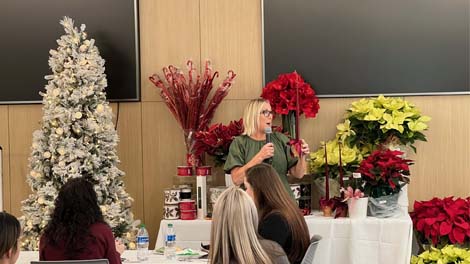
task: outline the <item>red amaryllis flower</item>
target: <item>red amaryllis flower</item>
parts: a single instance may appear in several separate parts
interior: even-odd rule
[[[404,159],[399,156],[404,153],[399,151],[393,151],[386,149],[388,150],[375,150],[372,154],[362,161],[358,170],[364,177],[363,178],[365,182],[364,190],[367,195],[374,198],[391,194],[398,193],[403,185],[409,182],[409,165],[411,165],[412,160]]]
[[[301,156],[301,145],[299,129],[299,116],[304,113],[305,113],[306,118],[314,118],[318,112],[319,108],[319,101],[312,87],[295,71],[291,73],[280,74],[277,79],[268,83],[263,89],[261,97],[269,101],[273,110],[277,113],[282,115],[286,115],[290,112],[295,112],[295,137],[289,143],[292,147],[292,156]],[[289,131],[289,134],[294,135],[294,130],[293,126],[288,128],[284,127],[284,131]]]
[[[262,92],[261,97],[269,101],[274,111],[279,114],[287,114],[291,110],[296,111],[298,102],[299,108],[299,115],[305,113],[306,118],[314,118],[318,112],[319,108],[319,100],[310,84],[306,83],[300,75],[295,71],[291,73],[280,74],[277,79],[270,82],[264,87]],[[297,102],[296,90],[298,89],[299,98]]]
[[[414,211],[410,213],[413,223],[414,229],[418,232],[418,237],[422,242],[426,240],[439,247],[448,244],[463,244],[470,241],[470,197],[465,199],[459,198],[448,197],[443,199],[437,198],[427,201],[415,201],[414,206]]]

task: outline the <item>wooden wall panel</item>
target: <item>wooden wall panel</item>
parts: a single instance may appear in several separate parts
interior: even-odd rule
[[[132,207],[135,219],[143,219],[144,215],[143,199],[143,195],[142,191],[143,187],[142,149],[142,122],[141,103],[120,103],[119,107],[120,109],[117,130],[120,139],[117,150],[118,156],[121,161],[119,168],[125,172],[124,180],[126,189],[134,200]],[[116,115],[116,104],[113,104],[113,114]]]
[[[199,18],[199,0],[181,0],[177,1],[155,0],[142,0],[140,3],[140,21],[141,77],[142,101],[161,101],[159,94],[154,86],[148,79],[150,75],[157,73],[162,76],[162,68],[171,64],[186,70],[185,62],[189,59],[193,60],[196,67],[200,68],[200,41]]]
[[[201,0],[201,60],[209,59],[213,62],[214,68],[220,72],[220,76],[217,84],[226,76],[226,72],[231,69],[238,75],[234,86],[227,98],[236,99],[250,99],[258,97],[261,93],[262,83],[261,22],[261,10],[260,1],[244,0],[233,1],[209,0]]]
[[[30,187],[26,182],[26,177],[28,173],[28,159],[30,155],[30,151],[32,142],[32,135],[34,131],[40,127],[40,122],[42,118],[42,105],[16,105],[12,106],[9,106],[9,123],[10,145],[10,158],[11,210],[12,213],[17,216],[21,216],[21,201],[24,200],[31,191]]]
[[[470,144],[470,96],[429,96],[425,97],[413,97],[407,98],[420,108],[424,114],[433,117],[429,124],[429,130],[425,132],[428,142],[419,142],[417,145],[417,154],[411,155],[411,159],[415,159],[415,165],[412,166],[412,174],[411,183],[409,191],[409,198],[410,202],[417,200],[427,200],[435,196],[440,197],[451,196],[462,197],[466,197],[470,196],[470,154],[469,150]]]
[[[143,172],[143,187],[142,191],[144,195],[144,220],[150,235],[151,240],[150,244],[152,249],[154,245],[160,221],[163,215],[163,209],[164,199],[163,190],[175,184],[176,166],[185,164],[185,149],[183,139],[183,134],[173,117],[163,102],[144,102],[142,105],[142,116]]]
[[[11,207],[10,200],[11,196],[10,175],[10,158],[9,145],[8,116],[8,106],[0,106],[0,145],[2,149],[2,156],[0,157],[2,162],[0,165],[2,169],[2,173],[0,175],[2,178],[2,186],[0,186],[2,189],[2,199],[3,203],[2,206],[3,210],[10,211]]]

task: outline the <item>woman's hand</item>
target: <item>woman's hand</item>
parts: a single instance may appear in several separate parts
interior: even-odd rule
[[[266,143],[255,156],[253,159],[255,159],[255,163],[258,164],[262,163],[265,160],[270,158],[274,156],[274,147],[273,143]]]
[[[123,253],[125,249],[125,245],[118,239],[115,240],[116,251],[120,254],[122,255],[122,253]]]
[[[307,157],[310,153],[309,146],[304,139],[301,139],[302,145],[301,144],[301,149],[302,155]]]

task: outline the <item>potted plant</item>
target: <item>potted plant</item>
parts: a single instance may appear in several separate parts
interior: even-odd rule
[[[439,248],[449,244],[470,245],[470,197],[465,199],[459,198],[449,197],[442,199],[436,197],[428,201],[415,201],[414,206],[414,211],[410,215],[413,221],[413,225],[416,232],[418,240],[422,245],[429,244]]]
[[[420,110],[413,104],[401,98],[387,97],[381,95],[376,98],[361,99],[352,103],[346,114],[344,123],[337,126],[338,130],[347,144],[351,146],[356,146],[360,148],[365,147],[372,150],[380,146],[395,147],[398,145],[403,145],[410,146],[416,153],[416,149],[414,145],[416,141],[426,141],[426,137],[422,132],[428,128],[427,124],[431,118],[421,114]]]
[[[466,264],[470,263],[470,250],[467,248],[460,248],[456,246],[452,245],[447,245],[441,249],[438,249],[433,247],[417,256],[412,256],[411,260],[411,264],[455,264],[457,263]]]
[[[411,160],[401,158],[400,156],[404,152],[379,149],[375,151],[361,162],[358,171],[362,176],[364,183],[364,192],[369,198],[369,212],[372,216],[383,217],[389,217],[395,214],[395,212],[398,208],[398,194],[403,186],[409,183],[409,165],[412,165]]]
[[[355,188],[350,186],[349,185],[346,189],[342,187],[341,192],[342,192],[344,196],[344,200],[342,200],[347,202],[348,208],[349,217],[352,218],[358,219],[362,218],[366,218],[367,214],[368,201],[368,197],[365,197],[364,194],[359,186]]]
[[[195,137],[195,143],[194,147],[196,155],[201,155],[206,153],[214,158],[214,166],[223,166],[226,160],[227,156],[229,152],[229,148],[231,143],[235,137],[241,135],[243,131],[243,119],[236,121],[231,121],[228,125],[224,125],[220,123],[215,124],[209,127],[208,131],[200,131],[196,132]]]
[[[193,167],[201,165],[202,161],[200,157],[194,154],[194,136],[197,131],[206,131],[211,121],[217,108],[228,93],[233,83],[236,74],[230,69],[225,78],[211,94],[214,79],[220,75],[217,71],[213,72],[209,59],[205,63],[205,68],[202,75],[197,74],[192,61],[187,61],[188,72],[186,77],[183,71],[172,65],[163,68],[164,79],[157,74],[154,74],[148,78],[160,91],[161,97],[176,120],[183,130],[185,143],[187,154],[187,165]]]

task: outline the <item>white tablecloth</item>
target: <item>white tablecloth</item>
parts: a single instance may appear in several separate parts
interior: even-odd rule
[[[153,251],[149,251],[149,259],[144,262],[138,262],[136,255],[137,251],[133,250],[127,250],[123,253],[122,258],[125,258],[123,264],[132,263],[156,264],[169,264],[176,263],[180,264],[185,263],[207,263],[207,259],[191,259],[191,261],[170,260],[166,260],[164,256],[154,254]],[[37,261],[39,258],[39,251],[21,251],[18,259],[17,264],[30,264],[31,261]]]
[[[336,264],[404,264],[410,263],[412,241],[412,222],[408,214],[404,214],[396,218],[388,218],[384,219],[371,217],[364,219],[334,218],[320,216],[320,212],[314,212],[314,214],[305,217],[309,230],[311,236],[315,234],[323,236],[315,255],[314,263],[323,264],[327,263]],[[157,239],[156,248],[160,247],[164,245],[164,236],[167,224],[172,223],[175,229],[177,245],[181,247],[199,248],[201,242],[209,244],[211,220],[162,220],[160,224],[160,228]]]

